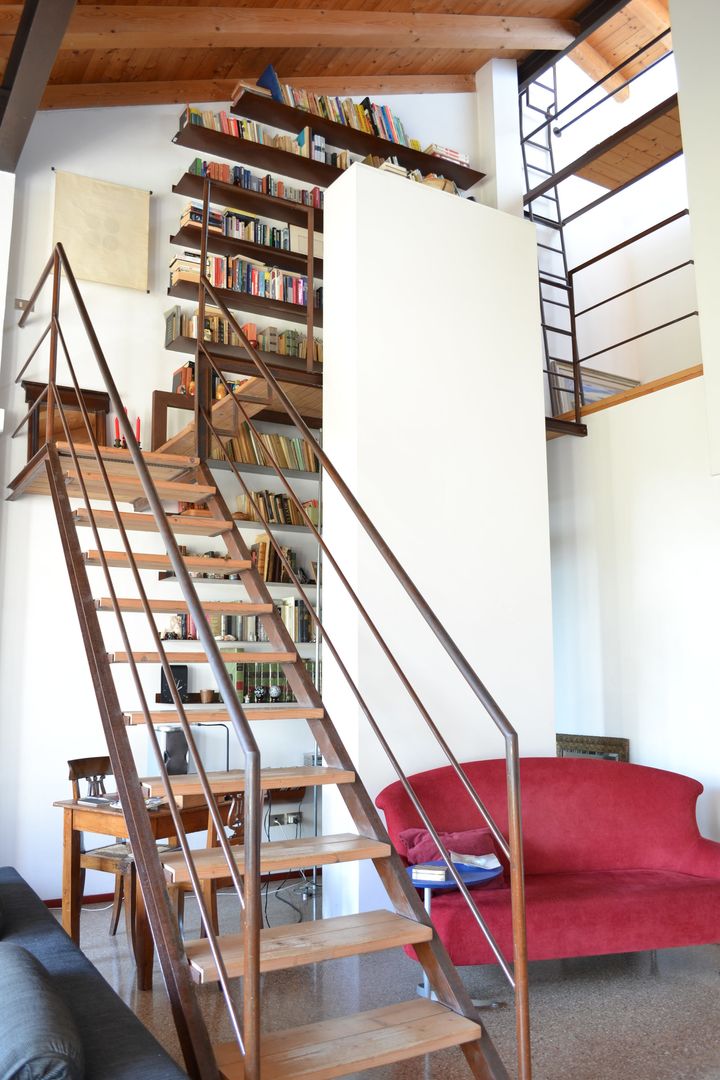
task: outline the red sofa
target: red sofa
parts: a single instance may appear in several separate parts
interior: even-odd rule
[[[526,758],[521,761],[521,788],[529,959],[536,960],[695,945],[720,942],[720,844],[700,837],[694,810],[703,785],[688,777],[639,765],[575,758]],[[476,828],[484,822],[449,766],[413,775],[409,779],[436,828],[445,832]],[[432,920],[455,965],[476,965],[496,962],[462,896],[455,890],[433,896]],[[464,766],[474,786],[503,832],[508,835],[504,760],[467,762]],[[512,958],[510,890],[501,878],[472,892],[505,957]],[[399,835],[405,829],[423,825],[398,781],[382,791],[375,802],[384,813],[391,838],[401,856],[407,854]]]

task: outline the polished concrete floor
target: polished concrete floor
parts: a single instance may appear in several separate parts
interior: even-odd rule
[[[720,1080],[720,1038],[717,1030],[720,1007],[720,945],[663,951],[654,956],[647,953],[531,964],[534,1080]],[[413,998],[418,977],[418,966],[397,949],[372,956],[334,961],[263,976],[265,1030],[281,1029]],[[153,991],[139,992],[134,988],[134,971],[123,928],[114,939],[108,936],[109,910],[86,907],[81,919],[81,943],[85,952],[109,982],[173,1055],[180,1059],[171,1016],[161,977],[156,969]],[[464,968],[461,973],[474,997],[489,997],[505,1005],[482,1013],[483,1020],[512,1077],[516,1075],[514,1064],[514,1018],[510,995],[497,970]],[[420,1059],[355,1075],[363,1080],[463,1080],[469,1076],[461,1052],[453,1049]],[[213,1041],[231,1038],[223,997],[213,985],[198,990]],[[233,896],[220,897],[221,929],[229,933],[237,930],[237,907]],[[268,910],[270,925],[299,919],[292,909],[271,895]],[[281,894],[302,910],[305,919],[313,918],[313,902],[290,890]],[[189,901],[185,927],[186,936],[197,937],[198,911]]]

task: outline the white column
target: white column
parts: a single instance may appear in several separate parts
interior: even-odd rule
[[[479,159],[487,176],[474,193],[476,199],[486,205],[519,216],[523,213],[523,178],[520,142],[517,67],[515,60],[493,59],[475,74],[479,141]]]
[[[0,171],[0,246],[0,309],[4,314],[6,306],[9,260],[13,215],[15,180],[15,175],[11,173]],[[0,385],[4,383],[2,368],[2,336],[0,336]],[[0,407],[0,434],[4,427],[4,409]]]
[[[717,301],[720,294],[720,216],[718,212],[717,196],[720,171],[720,148],[717,137],[717,119],[720,114],[720,84],[716,74],[717,48],[720,37],[720,8],[715,0],[670,0],[675,59],[677,68],[681,126],[688,185],[689,204],[694,253],[700,336],[708,417],[711,473],[720,474],[720,306]]]
[[[525,220],[356,164],[327,190],[325,203],[324,448],[382,535],[518,731],[522,754],[554,754],[553,663],[545,431],[534,228]],[[344,506],[329,481],[323,484],[324,536],[461,762],[503,756],[500,734]],[[444,756],[329,569],[323,587],[323,618],[407,774],[447,763]],[[326,648],[323,657],[323,698],[372,798],[396,776],[347,689]],[[323,873],[324,908],[329,915],[381,906],[385,898],[370,866],[331,867]],[[323,796],[323,832],[348,830],[333,792]]]

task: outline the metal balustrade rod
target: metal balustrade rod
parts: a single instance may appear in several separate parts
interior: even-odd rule
[[[50,383],[48,383],[19,423],[11,435],[11,438],[15,438],[36,410],[45,399],[48,396]]]
[[[663,278],[683,268],[694,265],[694,259],[687,260],[621,291],[616,293],[585,308],[577,312],[575,317],[577,318],[628,294],[638,289]]]
[[[504,836],[470,782],[469,778],[431,717],[425,706],[381,634],[379,630],[317,528],[311,520],[296,493],[284,474],[277,460],[236,395],[232,395],[235,404],[257,439],[263,454],[277,475],[302,518],[304,523],[310,530],[320,549],[330,562],[344,588],[422,717],[433,736],[459,777],[469,797],[489,826],[494,837],[506,856],[510,854],[508,845]],[[210,358],[212,366],[230,394],[231,390],[220,367]],[[220,437],[207,415],[206,422],[218,442]],[[230,460],[225,447],[220,443],[223,454]],[[245,483],[241,480],[244,490],[248,492]]]
[[[168,805],[176,835],[187,864],[192,884],[198,903],[201,919],[208,935],[208,941],[220,974],[219,980],[232,1012],[231,1021],[236,1037],[242,1050],[242,1035],[231,999],[227,973],[202,893],[201,885],[196,872],[182,819],[170,790]],[[129,637],[119,605],[91,504],[73,441],[69,430],[63,405],[59,403],[59,413],[65,434],[78,475],[82,496],[98,551],[118,626],[128,657],[132,657]],[[163,753],[150,718],[150,712],[135,660],[131,658],[130,663],[132,676],[151,735],[151,744],[166,791],[170,788],[170,779],[166,769]]]
[[[145,719],[176,832],[198,903],[200,914],[219,973],[219,980],[232,1015],[232,1026],[242,1050],[243,1046],[242,1034],[231,997],[227,973],[202,893],[202,888],[191,853],[181,816],[176,806],[170,779],[151,716],[144,690],[101,541],[76,450],[66,422],[63,404],[59,402],[60,415],[75,467],[110,596],[115,616],[127,654],[133,680]],[[81,412],[118,528],[121,532],[133,574],[177,710],[201,779],[207,779],[165,652],[151,613],[111,484],[90,421],[60,327],[60,338],[66,357]],[[229,847],[221,842],[241,903],[243,899],[237,867],[233,858],[228,856]],[[216,827],[226,840],[222,822],[214,798],[206,799],[209,813]]]
[[[245,894],[245,917],[247,948],[247,964],[243,984],[245,1021],[246,1073],[248,1080],[254,1080],[259,1074],[259,1040],[260,1036],[259,993],[259,957],[260,953],[259,934],[262,921],[260,887],[260,823],[261,801],[260,753],[206,620],[203,611],[148,470],[139,448],[62,245],[58,244],[55,251],[62,265],[103,380],[118,417],[125,439],[168,554],[184,594],[219,690],[226,701],[230,718],[237,737],[245,753],[246,792],[245,809],[245,865],[246,871]]]
[[[17,384],[21,381],[22,377],[44,341],[50,330],[52,325],[52,318],[48,323],[46,327],[32,351],[21,369],[15,379],[15,384]]]
[[[602,349],[596,351],[581,358],[579,363],[584,363],[598,356],[621,347],[661,330],[686,320],[690,318],[698,316],[699,312],[695,310],[677,318],[673,319]]]
[[[630,86],[633,82],[642,77],[674,54],[671,49],[653,61],[640,71],[626,79],[602,98],[558,128],[553,128],[553,134],[560,137],[564,131],[615,96],[624,89]],[[664,32],[669,34],[669,30]],[[597,82],[596,86],[601,85]]]
[[[503,955],[465,883],[453,864],[451,856],[410,784],[408,779],[339,653],[308,597],[281,546],[269,527],[268,537],[293,585],[298,591],[314,623],[323,636],[324,643],[330,651],[364,715],[381,745],[413,805],[435,842],[453,877],[509,983],[514,989],[515,981],[512,970]],[[242,478],[234,462],[228,455],[210,419],[206,416],[208,427],[220,446],[238,482],[252,501],[252,494]]]

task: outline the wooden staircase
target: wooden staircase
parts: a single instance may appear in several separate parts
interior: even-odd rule
[[[184,557],[187,569],[238,571],[251,601],[206,601],[204,611],[259,614],[275,650],[223,652],[223,660],[281,662],[299,698],[296,705],[246,707],[248,721],[306,720],[323,751],[324,766],[262,769],[262,791],[332,784],[347,792],[346,804],[356,808],[356,822],[364,832],[261,844],[260,873],[265,874],[371,859],[384,879],[393,878],[395,892],[402,898],[401,913],[377,911],[260,931],[260,971],[265,972],[410,945],[435,957],[444,952],[365,792],[346,756],[337,752],[338,737],[262,581],[253,568],[244,542],[208,475],[194,458],[176,459],[170,469],[153,468],[160,496],[172,490],[175,499],[194,504],[200,491],[214,518],[210,522],[174,513],[166,517],[177,535],[210,535],[226,543],[231,560]],[[470,1062],[484,1058],[480,1022],[433,1000],[413,1000],[397,1005],[269,1036],[261,1045],[261,1080],[284,1077],[334,1077],[422,1055],[445,1047],[475,1045]],[[117,502],[144,500],[143,488],[122,466],[132,463],[128,451],[101,449]],[[197,983],[216,982],[219,975],[207,937],[182,943],[191,978]],[[228,865],[220,847],[194,852],[194,866],[201,882],[228,878]],[[243,934],[217,936],[229,979],[244,975]],[[131,563],[126,551],[89,549],[82,552],[83,568],[127,570]],[[213,1047],[220,1076],[231,1080],[246,1076],[242,1056],[235,1043]],[[12,496],[50,493],[45,457],[12,488]],[[203,801],[202,787],[196,775],[172,777],[172,795],[179,808]],[[243,793],[246,784],[244,771],[207,773],[212,792],[218,796]],[[98,660],[109,664],[159,664],[158,651],[106,652]],[[164,876],[169,884],[188,883],[191,877],[182,852],[162,856]],[[66,500],[80,491],[67,444],[56,444]],[[186,706],[191,724],[229,722],[227,706]],[[94,460],[83,454],[80,470],[94,502],[107,497]],[[169,556],[139,552],[132,557],[139,571],[167,571]],[[158,531],[153,515],[123,511],[122,524],[132,531],[136,515],[140,532]],[[205,651],[167,651],[168,662],[208,663]],[[91,512],[72,508],[66,510],[79,537],[91,527]],[[150,599],[151,613],[182,612],[188,605],[183,601]],[[142,599],[116,596],[115,601],[122,614],[143,614]],[[175,706],[150,711],[151,723],[159,725],[180,720]],[[117,530],[114,514],[91,506],[97,527]],[[162,780],[139,778],[145,795],[166,795]],[[97,614],[114,612],[113,599],[99,594],[92,604]],[[122,710],[127,727],[147,722],[143,710]],[[231,848],[238,870],[244,875],[244,846]],[[184,474],[183,481],[166,480],[175,468]],[[459,980],[453,978],[457,1010],[461,999]],[[476,1076],[492,1075],[471,1065]],[[472,1014],[472,1005],[464,1001],[464,1011]]]
[[[271,1080],[294,1077],[325,1078],[340,1076],[457,1046],[462,1049],[471,1075],[484,1080],[506,1080],[506,1072],[435,930],[308,672],[208,468],[197,456],[140,452],[62,248],[55,249],[55,274],[62,268],[88,332],[100,370],[129,446],[127,450],[98,447],[89,431],[91,446],[48,440],[11,485],[11,497],[51,496],[99,709],[146,906],[188,1073],[202,1080]],[[412,945],[438,1000],[419,999],[273,1034],[263,1034],[261,973]],[[394,910],[356,913],[306,924],[262,929],[260,875],[357,861],[372,860]],[[262,793],[279,789],[336,785],[354,823],[353,833],[261,843]],[[322,765],[263,768],[250,725],[291,719],[306,723],[322,755]],[[296,703],[273,706],[241,706],[224,661],[259,659],[281,663]],[[205,615],[218,612],[257,613],[266,633],[269,651],[246,649],[220,654]],[[245,756],[245,768],[207,773],[194,739],[193,726],[221,721],[232,725]],[[176,691],[168,665],[175,661],[209,664],[224,705],[184,705]],[[233,1043],[212,1047],[196,996],[195,984],[219,982],[236,1037]],[[241,934],[218,935],[205,901],[209,882],[231,879],[241,902]],[[154,729],[170,721],[180,724],[199,772],[169,777]],[[192,613],[198,632],[197,653],[173,653],[161,642],[154,618],[169,611]],[[207,938],[183,942],[167,896],[170,884],[193,887]],[[159,795],[168,802],[181,850],[159,857],[151,832],[145,798]],[[524,936],[521,932],[515,958],[521,1080],[530,1080]],[[180,810],[205,805],[215,825],[218,847],[190,851]],[[201,599],[206,579],[191,579],[189,570],[237,573],[247,599],[231,602]],[[503,842],[511,857],[513,898],[524,928],[518,793],[509,788],[512,840]],[[161,777],[138,777],[128,738],[129,728],[144,723]],[[153,707],[144,692],[139,669],[154,663],[164,670],[173,698],[172,706]],[[216,804],[226,797],[244,800],[244,843],[229,845]],[[179,552],[177,536],[211,536],[226,549],[227,559],[190,557]],[[170,571],[176,574],[183,601],[149,598],[145,582]],[[141,707],[120,702],[112,671],[129,668]],[[130,537],[154,532],[162,539],[166,554],[133,550]],[[137,615],[153,633],[154,649],[139,649],[132,645]],[[512,781],[517,782],[517,737],[503,717]],[[122,635],[123,650],[108,649],[103,632],[111,614]],[[500,712],[473,672],[471,684],[497,724]],[[62,404],[54,393],[55,363],[52,332],[49,388],[67,431]],[[206,507],[207,516],[177,513],[176,502]],[[242,1022],[230,983],[242,979]],[[366,705],[362,707],[386,751],[391,753]],[[113,540],[105,550],[101,536],[110,533]],[[79,397],[74,370],[68,355],[68,366]]]

